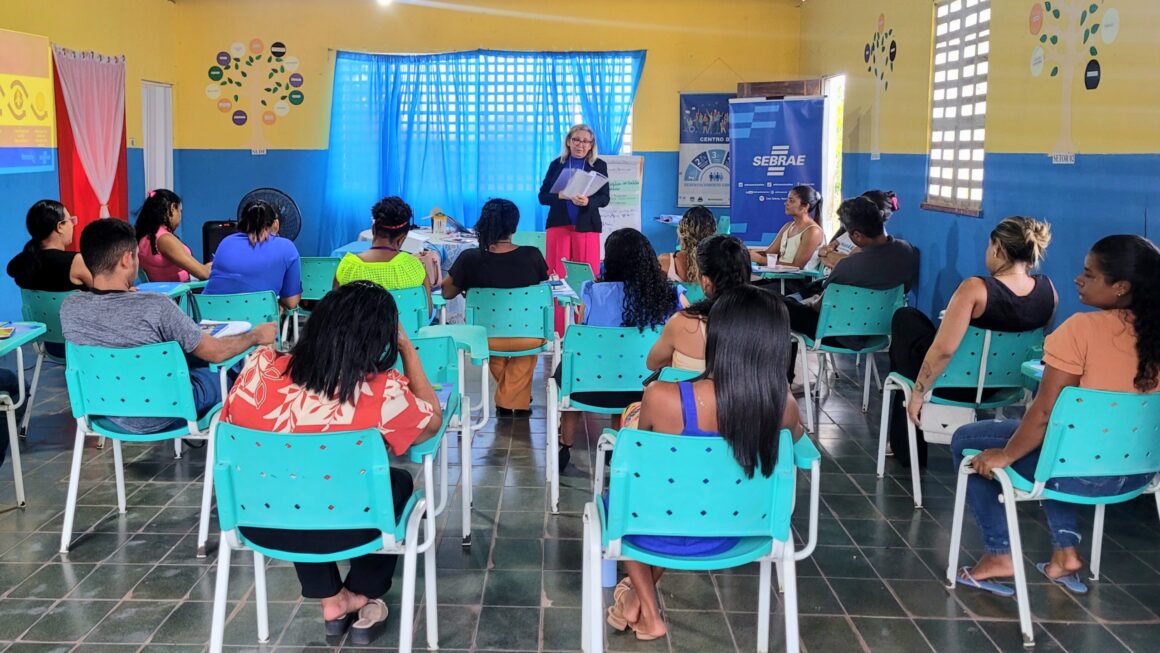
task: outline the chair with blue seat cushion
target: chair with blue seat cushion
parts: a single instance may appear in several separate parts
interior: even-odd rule
[[[812,397],[809,369],[809,352],[819,354],[818,386],[825,380],[828,357],[820,354],[840,354],[853,355],[868,354],[864,381],[862,411],[868,408],[871,373],[878,375],[873,353],[889,349],[892,318],[895,311],[904,305],[904,293],[902,285],[886,290],[875,290],[840,284],[829,284],[822,295],[818,325],[815,334],[804,334],[791,331],[791,336],[798,342],[802,363],[808,428],[814,432],[817,427],[816,411]],[[857,337],[862,339],[862,347],[850,348],[824,343],[825,339],[834,337]]]
[[[258,640],[263,643],[269,641],[265,569],[265,557],[294,562],[334,562],[369,554],[403,555],[399,651],[408,652],[412,649],[418,554],[423,554],[426,598],[426,624],[429,649],[438,648],[434,515],[422,490],[416,490],[400,515],[395,513],[390,477],[390,464],[381,434],[375,429],[304,434],[268,433],[214,421],[214,435],[217,445],[213,474],[218,487],[218,510],[221,533],[209,650],[213,653],[222,652],[232,552],[248,549],[253,550]],[[240,528],[347,530],[370,529],[381,531],[383,536],[353,549],[327,554],[306,554],[260,546],[246,539]],[[430,468],[425,468],[427,487],[431,487]]]
[[[549,506],[552,513],[558,513],[559,494],[558,439],[562,410],[577,410],[609,415],[619,415],[628,405],[615,407],[596,406],[583,403],[574,395],[590,392],[641,392],[642,383],[651,373],[646,364],[647,355],[660,335],[660,328],[641,330],[635,327],[605,327],[582,325],[571,325],[563,340],[561,360],[561,382],[558,388],[553,378],[548,379],[546,467],[550,491]]]
[[[1065,387],[1059,395],[1050,416],[1033,478],[1027,479],[1011,468],[999,468],[992,471],[1002,488],[1001,500],[1004,505],[1012,555],[1020,624],[1025,647],[1034,645],[1030,606],[1016,503],[1047,499],[1095,507],[1090,567],[1095,581],[1099,576],[1105,506],[1122,503],[1146,493],[1154,494],[1160,511],[1160,475],[1143,487],[1114,496],[1094,497],[1075,495],[1047,488],[1050,479],[1160,474],[1160,392],[1147,394],[1123,393]],[[974,471],[970,464],[979,451],[967,450],[958,472],[947,573],[948,586],[953,589],[958,579],[958,563],[968,479]]]
[[[336,272],[341,259],[337,257],[301,257],[300,262],[300,275],[302,286],[300,301],[317,301],[322,299],[333,287]],[[300,326],[300,318],[309,316],[310,311],[300,305],[286,312],[283,326],[282,341],[297,342],[299,338]],[[288,337],[291,324],[293,333],[292,338]]]
[[[605,431],[598,452],[612,444],[612,461],[606,509],[602,494],[603,475],[598,471],[595,500],[585,506],[582,638],[582,648],[589,653],[603,652],[603,598],[600,586],[600,561],[627,559],[675,570],[709,570],[731,568],[754,562],[759,562],[757,651],[768,652],[770,603],[771,563],[776,563],[784,601],[787,651],[799,651],[795,562],[810,556],[816,543],[821,456],[807,435],[794,442],[788,429],[778,432],[778,455],[770,478],[757,472],[749,479],[737,463],[730,446],[723,438],[670,435],[624,428],[617,434]],[[628,535],[666,536],[735,537],[739,540],[730,550],[711,556],[684,557],[657,553],[634,545]],[[806,547],[795,552],[791,526],[798,468],[808,470],[811,474],[809,528]]]
[[[972,410],[1001,408],[1024,401],[1028,393],[1025,388],[1025,378],[1021,372],[1021,365],[1033,351],[1041,350],[1044,338],[1042,329],[1020,332],[1001,332],[969,327],[943,373],[934,381],[927,395],[927,404],[951,406]],[[908,405],[915,381],[893,371],[884,381],[877,464],[878,478],[883,477],[885,469],[885,452],[893,403],[893,392],[903,392],[903,406]],[[940,397],[930,393],[950,389],[966,389],[975,391],[974,401],[957,401]],[[919,465],[911,463],[910,467],[915,508],[922,508],[922,494]],[[911,461],[918,461],[916,426],[907,419],[908,438]],[[928,443],[949,444],[949,438],[939,442],[936,437],[925,437]]]
[[[99,436],[112,439],[118,509],[121,514],[126,512],[126,501],[121,442],[153,442],[183,438],[207,440],[206,461],[213,461],[215,443],[208,437],[210,420],[220,409],[220,404],[199,418],[196,411],[188,366],[184,354],[175,341],[137,347],[117,349],[67,343],[65,377],[73,416],[77,422],[60,550],[67,554],[73,529],[85,436]],[[156,433],[144,434],[129,433],[108,418],[171,418],[185,423]],[[204,479],[197,545],[197,557],[205,557],[213,477],[207,473]]]

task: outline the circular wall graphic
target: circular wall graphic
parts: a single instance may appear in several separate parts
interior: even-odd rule
[[[244,125],[247,121],[247,115],[245,111],[241,110],[236,110],[232,115],[232,119],[235,125],[239,126]]]
[[[1041,31],[1043,27],[1045,13],[1043,5],[1041,3],[1037,3],[1032,7],[1029,19],[1029,27],[1031,35],[1038,35]]]
[[[1086,67],[1084,77],[1084,83],[1087,90],[1095,90],[1099,86],[1101,74],[1101,68],[1097,59],[1091,59]]]
[[[255,38],[250,41],[249,45],[249,49],[251,53],[256,55],[261,53],[264,49],[264,44],[259,38]]]
[[[1099,32],[1103,43],[1110,44],[1114,42],[1118,35],[1121,23],[1118,9],[1112,8],[1106,11],[1100,23]]]
[[[1036,46],[1032,53],[1030,63],[1030,69],[1032,76],[1037,77],[1042,73],[1045,61],[1045,54],[1043,48],[1039,46]]]
[[[219,98],[221,94],[221,86],[216,83],[211,83],[206,86],[205,91],[206,96],[211,99],[215,100]]]
[[[284,43],[279,41],[275,41],[271,46],[270,51],[273,56],[279,58],[284,57],[287,51],[287,49]]]

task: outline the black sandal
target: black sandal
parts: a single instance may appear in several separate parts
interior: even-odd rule
[[[324,620],[325,633],[327,637],[339,637],[345,634],[357,616],[358,612],[350,612],[336,619]]]

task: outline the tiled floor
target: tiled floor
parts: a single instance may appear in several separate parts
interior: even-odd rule
[[[116,514],[111,452],[87,443],[76,538],[66,559],[57,553],[73,432],[60,368],[48,367],[24,456],[29,506],[0,513],[0,649],[11,652],[203,651],[208,637],[214,561],[195,559],[197,507],[205,454],[195,449],[176,462],[169,446],[127,445],[128,514]],[[847,380],[823,400],[823,420],[816,438],[824,452],[820,541],[814,556],[798,566],[802,638],[807,651],[1021,651],[1015,603],[967,589],[945,590],[942,580],[949,536],[953,478],[945,448],[935,447],[924,485],[926,508],[916,512],[909,497],[909,477],[891,462],[882,481],[873,474],[877,408],[864,415],[857,405],[861,393]],[[474,440],[475,511],[472,549],[464,552],[458,540],[459,515],[450,510],[439,520],[444,537],[438,548],[440,643],[442,650],[575,650],[579,648],[581,508],[588,495],[590,466],[579,445],[573,458],[580,463],[566,474],[559,517],[545,514],[543,384],[539,379],[533,419],[490,423]],[[1076,597],[1031,575],[1037,651],[1156,651],[1160,644],[1160,527],[1153,502],[1141,500],[1109,511],[1103,578],[1086,597]],[[621,632],[608,635],[608,649],[620,651],[750,651],[755,649],[755,567],[710,574],[668,573],[661,584],[670,637],[646,645]],[[232,604],[225,641],[236,650],[320,651],[352,648],[323,638],[317,605],[301,601],[292,568],[276,563],[269,572],[271,643],[257,645],[249,556],[240,556],[231,583]],[[1045,560],[1050,547],[1038,508],[1027,505],[1023,531],[1029,561]],[[15,505],[8,465],[0,473],[0,506]],[[775,651],[783,647],[780,605],[775,598],[772,640]],[[979,549],[977,531],[967,524],[965,565]],[[375,644],[388,649],[397,642],[397,621],[392,617],[390,628]],[[422,608],[418,609],[416,643],[424,643]],[[397,606],[399,582],[387,598]],[[589,421],[594,434],[603,423]]]

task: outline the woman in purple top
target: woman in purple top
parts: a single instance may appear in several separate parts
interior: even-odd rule
[[[214,254],[212,270],[204,290],[204,294],[225,294],[272,291],[279,297],[282,308],[291,309],[298,305],[302,291],[300,259],[297,249],[290,240],[278,236],[279,219],[272,205],[260,200],[247,205],[238,224],[239,231],[222,240]]]
[[[777,295],[749,285],[729,289],[720,295],[710,312],[706,348],[706,372],[687,383],[653,382],[644,392],[637,429],[696,437],[721,437],[729,443],[735,458],[748,476],[759,473],[766,477],[772,474],[777,455],[778,432],[789,428],[796,440],[804,431],[797,406],[784,375],[769,373],[784,368],[790,355],[788,317],[785,306]],[[663,637],[668,631],[657,605],[656,585],[665,569],[633,561],[624,561],[628,575],[614,590],[615,604],[609,609],[607,622],[616,629],[632,628],[640,641]],[[735,546],[736,538],[625,536],[635,546],[659,553],[689,556],[714,556]]]

